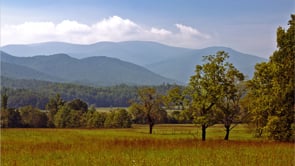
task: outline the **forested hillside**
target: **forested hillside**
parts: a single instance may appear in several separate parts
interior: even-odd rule
[[[19,79],[21,78],[46,80],[49,81],[55,81],[71,83],[75,83],[83,85],[100,86],[107,86],[123,84],[134,85],[160,85],[163,83],[175,83],[176,81],[169,79],[152,72],[144,67],[117,59],[101,56],[97,56],[80,59],[73,58],[66,54],[57,54],[45,56],[21,57],[16,57],[0,51],[1,59],[1,63],[4,63],[6,67],[2,68],[1,75],[2,76]]]
[[[129,100],[135,97],[138,89],[142,86],[129,86],[124,84],[115,86],[105,87],[92,87],[73,84],[60,83],[56,83],[45,81],[34,80],[18,79],[12,79],[5,77],[1,77],[2,90],[6,90],[9,97],[8,106],[11,108],[17,108],[22,106],[31,105],[45,110],[45,106],[48,102],[50,97],[54,97],[56,94],[60,94],[63,99],[67,101],[72,100],[78,98],[84,101],[89,105],[94,105],[97,107],[126,107],[130,105]],[[174,85],[164,84],[156,87],[158,90],[164,93]]]

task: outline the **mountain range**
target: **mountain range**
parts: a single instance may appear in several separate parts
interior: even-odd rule
[[[92,57],[80,59],[73,58],[65,54],[56,54],[48,56],[19,57],[13,56],[1,51],[1,76],[17,79],[33,79],[50,81],[55,82],[68,82],[96,86],[108,86],[121,84],[138,85],[159,85],[163,83],[177,83],[177,82],[163,77],[152,72],[140,66],[114,58],[104,57]]]
[[[53,81],[58,81],[73,82],[94,85],[111,85],[123,83],[141,85],[157,85],[163,83],[188,83],[190,76],[194,74],[195,66],[203,63],[203,56],[210,55],[222,50],[230,54],[229,62],[233,63],[238,69],[250,78],[253,76],[255,63],[266,61],[266,59],[251,55],[239,52],[230,48],[224,47],[210,47],[202,49],[192,49],[173,47],[153,42],[137,41],[128,41],[126,42],[101,42],[88,45],[84,45],[56,42],[52,42],[23,45],[8,45],[0,48],[9,54],[3,53],[1,58],[5,68],[9,69],[9,66],[15,70],[16,66],[12,67],[11,65],[18,65],[19,70],[25,71],[34,70],[30,75],[34,75],[35,79],[39,79]],[[9,74],[8,70],[0,73],[8,76],[13,75],[13,72]],[[18,77],[14,71],[14,77]]]

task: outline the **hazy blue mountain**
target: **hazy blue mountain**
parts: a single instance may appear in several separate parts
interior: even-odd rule
[[[35,55],[49,55],[63,53],[67,54],[72,57],[78,58],[79,59],[87,57],[100,56],[104,56],[116,58],[143,66],[144,65],[150,64],[176,57],[191,50],[189,49],[172,47],[153,42],[137,41],[127,41],[125,42],[117,42],[119,43],[111,42],[99,42],[94,44],[86,45],[73,44],[58,42],[49,42],[36,44],[20,45],[8,45],[1,48],[1,50],[15,56],[22,57],[27,57]]]
[[[122,61],[118,59],[100,56],[101,57],[92,57],[81,59],[73,58],[65,54],[58,54],[47,56],[21,57],[15,57],[2,52],[1,55],[1,61],[7,63],[13,64],[19,66],[23,66],[42,73],[59,78],[61,78],[66,82],[78,83],[82,84],[93,85],[105,85],[103,86],[120,84],[143,85],[158,85],[164,83],[173,83],[177,82],[170,79],[165,78],[150,71],[140,66],[127,62]],[[38,79],[41,77],[32,77],[36,74],[32,74],[29,78]],[[6,67],[3,67],[1,73],[6,73]],[[55,81],[57,81],[49,78],[45,80]],[[10,75],[6,75],[4,76],[10,77]]]
[[[219,51],[222,50],[230,54],[229,62],[233,63],[238,69],[250,78],[252,78],[254,72],[254,68],[255,64],[261,62],[266,61],[266,59],[255,56],[242,53],[226,47],[208,47],[208,48],[197,50],[193,50],[179,57],[156,63],[145,66],[152,71],[169,78],[177,80],[181,80],[184,82],[188,82],[190,78],[194,73],[196,65],[203,63],[203,56],[215,54]]]
[[[135,41],[128,41],[126,42],[120,42],[116,43],[112,42],[100,42],[88,45],[82,45],[56,42],[52,42],[24,45],[10,45],[2,47],[1,49],[13,55],[26,57],[36,55],[47,55],[64,53],[78,59],[68,59],[68,61],[62,61],[59,63],[71,63],[73,64],[86,57],[100,56],[111,57],[115,58],[142,66],[164,77],[183,82],[188,82],[190,76],[194,74],[195,66],[202,63],[203,56],[216,53],[218,51],[223,50],[229,53],[231,62],[240,70],[250,78],[253,76],[255,64],[267,60],[256,56],[255,56],[242,53],[226,47],[212,47],[201,49],[190,49],[167,46],[165,45],[153,42]],[[58,67],[63,64],[58,64],[57,66],[57,70],[62,70]],[[48,59],[43,58],[44,61],[48,61]],[[37,62],[36,66],[41,62]],[[72,78],[76,77],[70,76]]]
[[[49,81],[60,82],[62,81],[62,79],[52,76],[30,68],[28,67],[15,64],[5,63],[6,62],[1,62],[1,76],[4,76],[12,78],[21,79],[32,79]]]

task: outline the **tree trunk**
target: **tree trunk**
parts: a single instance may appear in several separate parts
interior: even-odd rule
[[[153,125],[155,124],[151,123],[149,125],[149,134],[152,134]]]
[[[226,130],[226,134],[224,138],[224,140],[229,140],[230,126],[225,126]]]
[[[205,141],[206,137],[206,125],[202,125],[202,141]]]

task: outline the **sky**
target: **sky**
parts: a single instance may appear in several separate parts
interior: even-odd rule
[[[3,46],[11,44],[25,44],[55,41],[83,44],[90,44],[102,41],[111,41],[115,42],[136,40],[145,41],[153,41],[172,46],[197,49],[213,46],[222,46],[229,47],[242,52],[266,58],[270,56],[276,48],[276,31],[279,26],[287,28],[290,15],[295,13],[295,0],[103,0],[0,0],[1,28],[1,34],[0,45]]]

